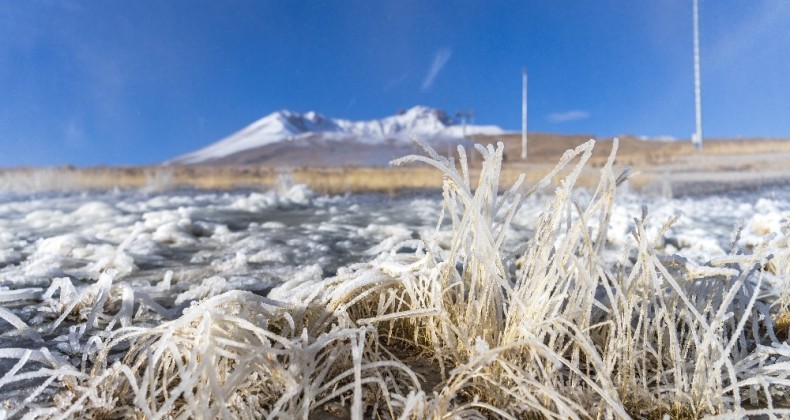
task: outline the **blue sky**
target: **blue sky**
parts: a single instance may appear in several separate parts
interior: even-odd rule
[[[521,67],[529,71],[530,130],[608,136],[626,133],[687,138],[694,129],[691,0],[529,1],[248,1],[109,1],[93,2],[0,0],[0,166],[43,165],[150,164],[205,146],[278,109],[314,110],[328,116],[352,119],[375,119],[418,104],[449,110],[475,109],[478,124],[496,124],[508,130],[520,130]],[[700,0],[704,132],[706,136],[790,136],[790,3],[786,0]]]

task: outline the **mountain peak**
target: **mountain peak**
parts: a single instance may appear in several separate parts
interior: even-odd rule
[[[393,141],[401,143],[408,143],[410,136],[415,135],[427,140],[437,139],[450,140],[461,140],[464,136],[463,129],[441,109],[418,105],[379,120],[361,121],[328,118],[314,111],[310,111],[303,114],[285,109],[274,112],[256,121],[239,131],[207,147],[171,160],[167,163],[201,163],[281,142],[310,138],[314,141],[342,141],[355,142],[373,145]],[[483,134],[495,135],[503,132],[499,127],[466,125],[466,135]]]

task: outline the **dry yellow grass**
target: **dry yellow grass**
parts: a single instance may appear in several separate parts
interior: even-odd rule
[[[254,167],[221,167],[202,166],[198,167],[116,168],[71,168],[6,170],[0,174],[0,190],[29,191],[125,188],[143,188],[155,191],[181,187],[190,187],[200,189],[228,189],[241,187],[258,188],[268,188],[275,185],[279,173],[284,172],[268,168]],[[426,167],[356,167],[352,168],[302,168],[289,171],[295,182],[305,184],[319,193],[338,194],[368,192],[393,194],[405,190],[436,189],[441,183],[442,175]],[[549,165],[533,164],[526,169],[526,184],[535,183],[549,171]],[[501,181],[503,186],[513,183],[524,170],[521,164],[503,167]],[[593,185],[594,168],[584,170],[580,185],[588,187]],[[469,174],[474,178],[479,177],[479,168],[472,167]]]
[[[278,173],[288,171],[297,182],[306,184],[319,193],[340,194],[352,192],[371,192],[394,193],[403,190],[434,189],[441,184],[441,175],[422,166],[392,167],[304,167],[284,170],[261,165],[227,166],[198,166],[92,167],[21,168],[0,170],[0,190],[24,191],[127,188],[166,189],[176,187],[189,187],[201,189],[226,189],[238,187],[270,187],[276,183]],[[627,166],[640,173],[630,181],[633,188],[671,189],[675,185],[694,182],[758,184],[790,179],[785,163],[790,159],[790,141],[764,139],[707,141],[703,150],[695,150],[689,142],[641,141],[632,137],[620,138],[620,146],[615,167],[619,169]],[[534,183],[546,174],[564,151],[578,146],[590,137],[582,135],[573,136],[532,133],[530,137],[528,162],[520,161],[520,136],[508,135],[497,138],[476,138],[480,143],[489,144],[500,138],[505,145],[505,159],[502,170],[502,186],[512,184],[520,173],[525,173],[527,185]],[[611,141],[600,140],[579,182],[580,186],[592,186],[593,172],[604,164],[611,148]],[[476,177],[480,171],[479,162],[470,161],[471,176]]]

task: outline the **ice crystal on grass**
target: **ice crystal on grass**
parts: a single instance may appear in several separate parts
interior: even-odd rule
[[[788,284],[788,264],[768,253],[770,236],[745,254],[734,243],[732,252],[701,265],[677,256],[661,255],[655,247],[677,218],[655,225],[647,209],[635,217],[628,239],[607,243],[616,190],[630,175],[613,173],[617,142],[600,173],[599,185],[581,200],[574,199],[573,188],[593,150],[593,140],[567,152],[553,171],[527,189],[522,178],[503,193],[498,189],[504,146],[476,147],[483,161],[478,180],[472,180],[464,148],[458,150],[459,162],[441,156],[420,141],[426,156],[409,156],[394,163],[419,162],[431,165],[443,173],[443,205],[435,234],[398,243],[366,262],[339,269],[334,277],[301,276],[275,288],[266,296],[229,289],[231,282],[213,280],[191,295],[182,293],[183,307],[165,308],[147,294],[169,290],[172,272],[160,285],[145,291],[114,283],[115,272],[106,270],[95,284],[75,285],[67,278],[55,278],[48,289],[0,290],[0,303],[24,298],[38,303],[38,314],[27,319],[2,306],[0,318],[13,326],[3,336],[14,338],[19,347],[0,350],[6,371],[0,379],[0,389],[33,383],[32,391],[6,403],[4,415],[37,418],[83,416],[166,418],[303,418],[324,413],[353,418],[642,418],[765,415],[772,417],[788,415],[786,390],[790,383],[790,348],[786,343],[787,288],[777,293],[769,284]],[[502,248],[508,228],[519,208],[558,178],[553,196],[544,206],[534,232],[517,261]],[[601,258],[606,246],[619,246],[622,260],[613,266]],[[449,224],[452,238],[440,241],[439,227]],[[786,249],[788,229],[779,233]]]

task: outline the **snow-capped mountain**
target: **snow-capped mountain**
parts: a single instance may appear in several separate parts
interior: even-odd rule
[[[209,146],[173,159],[167,163],[188,164],[203,163],[271,145],[287,142],[311,144],[333,142],[353,142],[371,146],[389,144],[407,144],[411,136],[415,135],[427,141],[441,140],[446,141],[460,140],[464,138],[464,129],[461,124],[455,122],[442,110],[421,106],[416,106],[408,110],[379,120],[361,121],[328,118],[312,111],[303,114],[285,110],[275,112],[253,123],[241,130]],[[465,125],[466,135],[495,135],[502,134],[503,130],[496,126],[485,126]]]

